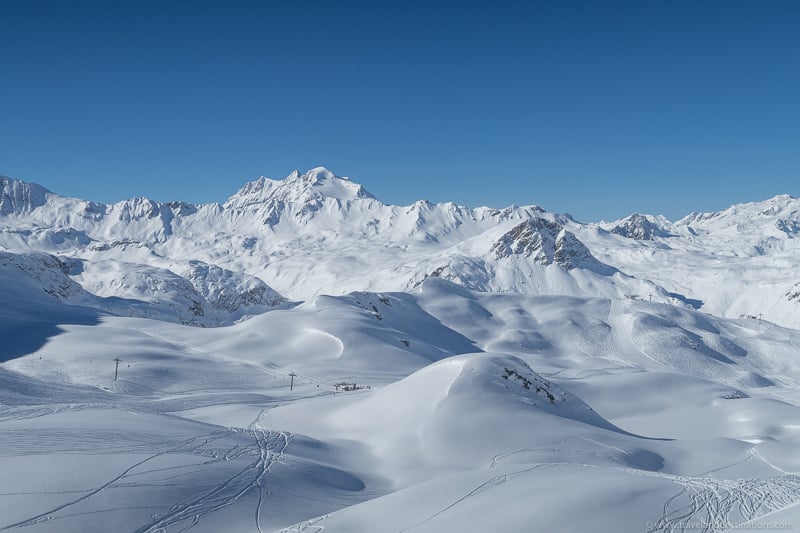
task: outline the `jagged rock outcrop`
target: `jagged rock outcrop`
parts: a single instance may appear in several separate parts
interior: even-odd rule
[[[797,283],[785,294],[789,301],[800,303],[800,283]]]
[[[638,214],[633,214],[621,221],[609,230],[611,233],[637,240],[652,240],[656,237],[666,237],[670,234],[662,228],[656,223],[644,215]]]
[[[519,256],[530,258],[539,264],[546,265],[555,264],[566,270],[592,266],[600,264],[582,242],[572,233],[556,222],[540,218],[535,218],[524,221],[503,235],[492,244],[491,250],[497,259],[501,259],[513,256]]]

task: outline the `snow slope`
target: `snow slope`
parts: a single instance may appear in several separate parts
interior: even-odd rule
[[[17,302],[2,318],[5,326],[35,314],[47,330],[34,345],[13,350],[3,344],[0,465],[8,474],[0,484],[1,529],[56,531],[178,531],[292,531],[513,530],[541,523],[561,532],[602,529],[670,531],[665,525],[684,516],[707,522],[750,520],[800,501],[796,447],[800,441],[800,415],[795,358],[800,332],[769,324],[718,318],[666,304],[605,299],[477,293],[443,280],[427,280],[419,293],[367,293],[321,297],[289,309],[275,310],[228,327],[202,329],[159,320],[96,314],[89,308],[73,307],[22,281],[23,273],[1,285],[5,301]],[[346,393],[333,387],[345,382],[362,387]],[[119,381],[113,379],[116,356],[120,357]],[[688,339],[699,343],[682,351],[679,343]]]
[[[609,223],[584,224],[534,206],[470,209],[452,204],[385,205],[356,183],[320,168],[278,180],[258,178],[221,204],[160,203],[141,198],[109,205],[61,197],[39,186],[3,177],[0,182],[0,531],[262,532],[271,531],[684,531],[718,531],[741,526],[796,525],[800,490],[800,387],[797,260],[798,200],[785,196],[673,221],[642,214]]]

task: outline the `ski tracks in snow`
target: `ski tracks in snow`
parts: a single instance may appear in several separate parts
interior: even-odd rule
[[[434,519],[450,510],[459,504],[470,498],[504,483],[526,473],[540,468],[554,466],[553,464],[541,463],[528,466],[520,470],[494,477],[482,483],[463,496],[422,520],[399,531],[399,533],[404,533],[420,526]]]
[[[272,466],[281,459],[294,434],[277,431],[266,431],[258,429],[247,429],[254,440],[257,453],[257,459],[219,485],[206,492],[192,497],[180,503],[173,505],[167,513],[150,524],[137,530],[137,533],[164,533],[167,527],[186,521],[190,521],[180,532],[187,531],[196,525],[202,516],[232,505],[249,492],[258,490],[258,497],[254,517],[257,530],[263,533],[260,523],[263,505],[269,492],[265,488],[265,479],[270,474]]]
[[[176,446],[167,450],[156,453],[147,457],[128,467],[115,477],[107,482],[76,499],[58,506],[47,511],[22,521],[2,527],[0,531],[4,531],[10,529],[34,525],[42,521],[52,519],[53,514],[76,505],[109,488],[116,484],[131,474],[135,470],[145,464],[161,456],[172,453],[190,453],[207,444],[213,439],[222,437],[220,434],[225,432],[216,431],[210,435],[197,435],[183,441]],[[203,440],[198,444],[201,439]]]
[[[753,448],[747,457],[730,465],[695,476],[680,476],[628,467],[617,466],[612,468],[637,475],[662,478],[680,486],[680,490],[665,502],[661,514],[649,527],[648,533],[674,533],[688,531],[716,532],[754,519],[797,503],[800,499],[800,474],[786,471],[769,462],[757,448]],[[752,459],[760,460],[784,475],[768,478],[731,479],[712,477],[712,473]],[[569,437],[565,437],[559,440],[497,455],[493,459],[489,467],[493,468],[506,458],[521,453],[544,450],[565,444]],[[497,478],[493,478],[464,497],[413,527],[430,520],[464,499],[496,484]],[[564,463],[572,466],[595,467],[587,464]],[[544,463],[554,467],[559,463]]]
[[[190,454],[212,457],[206,461],[195,466],[203,467],[241,457],[246,454],[254,455],[255,459],[233,475],[200,493],[195,492],[187,499],[171,506],[164,516],[154,516],[153,521],[135,530],[138,533],[165,533],[170,526],[183,525],[179,532],[185,532],[193,528],[203,516],[231,505],[252,491],[257,491],[258,496],[254,514],[255,525],[258,531],[263,533],[260,522],[264,503],[269,494],[265,481],[275,463],[280,461],[293,436],[291,433],[256,429],[239,430],[231,429],[220,429],[209,434],[195,435],[169,448],[141,459],[98,487],[85,491],[76,491],[82,496],[24,520],[1,527],[0,531],[22,528],[61,518],[55,515],[82,503],[105,490],[135,487],[140,484],[132,481],[132,477],[165,471],[175,468],[179,470],[185,467],[170,467],[142,470],[143,466],[162,456],[173,454]],[[247,433],[254,441],[249,447],[238,444],[227,451],[208,447],[214,441],[230,435],[233,433]]]
[[[649,526],[648,533],[674,533],[692,530],[710,533],[727,529],[796,503],[800,498],[800,476],[789,475],[763,479],[728,479],[712,477],[687,477],[633,469],[622,469],[637,475],[660,477],[671,481],[681,487],[679,491],[665,502],[661,516]]]

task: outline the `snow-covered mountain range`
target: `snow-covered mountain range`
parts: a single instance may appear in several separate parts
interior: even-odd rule
[[[406,207],[383,204],[360,185],[320,168],[277,181],[259,177],[221,204],[158,203],[141,197],[111,205],[60,196],[34,184],[0,177],[0,531],[176,533],[530,531],[710,532],[747,529],[787,529],[800,524],[800,277],[800,201],[787,195],[677,220],[638,214],[613,222],[584,223],[538,207],[474,208],[421,201]]]
[[[64,285],[54,296],[126,315],[156,317],[205,326],[226,325],[289,301],[306,300],[320,294],[344,294],[354,291],[412,291],[426,278],[439,277],[477,291],[644,299],[694,307],[722,317],[757,316],[788,326],[800,326],[800,281],[797,277],[800,237],[800,200],[786,195],[755,203],[737,205],[719,213],[694,213],[674,223],[660,216],[635,214],[614,222],[580,223],[567,214],[550,213],[537,206],[473,209],[449,203],[433,204],[423,200],[408,206],[385,205],[362,186],[320,167],[302,174],[295,171],[281,181],[263,177],[248,183],[223,203],[195,205],[182,202],[160,203],[140,197],[109,205],[60,196],[40,186],[4,177],[0,178],[0,249],[5,251],[0,265],[24,270],[44,284]]]

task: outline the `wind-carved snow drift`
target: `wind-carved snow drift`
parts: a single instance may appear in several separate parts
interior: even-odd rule
[[[199,325],[223,325],[266,310],[288,299],[306,300],[320,294],[341,294],[356,291],[413,291],[426,278],[439,277],[479,291],[620,298],[633,296],[669,303],[686,303],[723,316],[758,314],[788,326],[800,324],[800,307],[793,284],[782,272],[791,267],[800,242],[800,202],[786,195],[755,204],[741,204],[719,213],[691,215],[674,223],[660,217],[636,214],[612,223],[584,224],[565,214],[554,214],[534,205],[497,209],[420,201],[408,206],[387,205],[375,198],[363,186],[320,167],[304,173],[295,171],[281,181],[262,177],[245,185],[225,202],[196,205],[178,201],[165,203],[139,197],[109,205],[60,196],[34,184],[2,177],[0,247],[11,253],[40,252],[82,262],[81,272],[67,275],[90,293],[103,298],[118,297],[142,301],[183,317],[176,320]],[[719,271],[726,258],[736,258],[738,268]],[[753,278],[753,295],[741,290],[741,281]],[[702,281],[714,273],[714,285]]]

